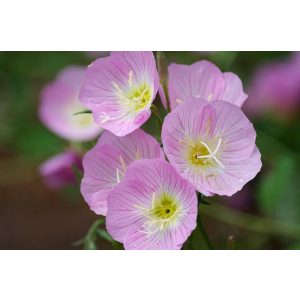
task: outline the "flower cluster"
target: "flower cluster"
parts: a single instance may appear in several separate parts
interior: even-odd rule
[[[180,249],[196,226],[198,205],[197,192],[209,197],[215,194],[231,196],[238,191],[260,171],[261,165],[260,153],[255,144],[256,136],[254,128],[240,108],[248,96],[244,93],[241,80],[234,74],[229,72],[223,73],[213,64],[207,61],[201,61],[189,66],[185,65],[171,64],[164,73],[168,78],[159,77],[153,52],[116,52],[107,57],[97,59],[87,68],[79,94],[80,102],[91,111],[95,122],[93,132],[99,133],[99,127],[104,129],[96,145],[85,154],[82,162],[84,173],[81,185],[81,192],[90,207],[95,213],[106,216],[106,227],[111,236],[116,240],[124,244],[125,249]],[[140,128],[151,117],[151,109],[158,93],[167,112],[161,129],[162,147],[154,137]],[[60,126],[47,122],[49,128],[56,130]],[[53,107],[59,106],[65,101],[59,100]],[[54,108],[45,110],[55,115]],[[65,136],[66,129],[58,132]]]

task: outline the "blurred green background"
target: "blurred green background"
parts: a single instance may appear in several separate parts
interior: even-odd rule
[[[61,191],[52,191],[45,186],[38,173],[38,168],[41,162],[65,149],[69,144],[48,130],[38,121],[37,112],[41,88],[54,79],[58,72],[69,65],[87,65],[96,58],[106,54],[100,52],[0,52],[0,171],[0,249],[81,249],[82,245],[75,243],[85,235],[92,223],[99,218],[90,211],[79,193],[79,187],[68,187]],[[208,200],[212,203],[202,207],[203,220],[216,249],[300,249],[300,193],[299,189],[300,175],[300,120],[297,112],[293,117],[287,116],[283,120],[266,113],[258,118],[249,117],[253,122],[258,135],[257,144],[262,154],[263,168],[259,175],[240,192],[231,198],[214,197]],[[232,71],[241,78],[246,92],[257,69],[267,63],[288,60],[292,54],[287,52],[166,52],[168,61],[189,64],[202,59],[207,59],[215,63],[223,72]],[[207,249],[199,232],[195,231],[192,235],[191,241],[183,248]],[[97,241],[97,247],[101,249],[111,249],[111,244],[100,237]],[[145,126],[146,130],[151,130],[152,119]]]

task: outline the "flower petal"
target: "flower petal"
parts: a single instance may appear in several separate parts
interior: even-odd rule
[[[108,57],[98,59],[89,66],[86,72],[86,76],[80,92],[80,98],[82,102],[93,111],[95,120],[104,128],[119,136],[123,136],[133,131],[142,125],[149,117],[151,113],[150,108],[151,104],[154,99],[158,89],[159,80],[154,58],[152,52],[117,52]],[[148,95],[141,100],[141,95]],[[136,104],[134,101],[141,101]]]
[[[76,115],[74,114],[87,108],[80,104],[78,96],[84,73],[84,68],[73,66],[65,69],[60,73],[58,75],[56,80],[43,88],[41,95],[41,101],[39,109],[39,116],[42,122],[51,130],[58,135],[68,140],[75,141],[86,141],[95,138],[102,130],[99,125],[96,124],[90,114],[82,114]]]
[[[81,157],[77,153],[70,151],[65,152],[57,155],[49,159],[43,163],[40,167],[40,174],[42,175],[45,182],[48,187],[54,189],[59,189],[67,185],[75,185],[77,181],[76,182],[76,177],[74,173],[73,167],[79,168],[77,169],[82,170],[82,166]]]
[[[125,178],[118,186],[113,189],[108,198],[107,229],[114,239],[124,243],[125,249],[180,249],[184,242],[196,226],[197,206],[197,198],[194,188],[187,181],[180,177],[168,162],[160,159],[150,160],[145,159],[134,162],[128,169]],[[151,217],[143,212],[153,209],[153,201],[154,197],[165,193],[172,196],[177,202],[180,209],[174,222],[170,223],[168,227],[162,229],[155,223],[151,222]]]
[[[222,99],[225,89],[225,81],[221,71],[213,64],[207,61],[203,60],[189,66],[187,65],[171,64],[169,67],[169,91],[171,106],[173,110],[177,105],[182,103],[193,97],[208,101],[217,100]]]
[[[240,189],[243,185],[254,177],[259,172],[261,162],[257,155],[254,156],[253,169],[248,163],[249,159],[254,154],[256,134],[252,124],[248,120],[239,107],[224,101],[214,101],[210,103],[196,99],[192,99],[171,112],[165,119],[162,130],[162,139],[165,152],[170,162],[184,178],[188,179],[201,193],[210,196],[215,193],[223,195],[230,195]],[[201,158],[203,149],[207,151],[206,158]],[[234,175],[238,177],[238,185],[233,178]],[[239,168],[243,168],[244,173],[238,173]],[[217,148],[215,155],[207,155],[214,152]]]
[[[81,185],[81,192],[92,210],[98,214],[105,215],[107,210],[107,197],[109,192],[120,182],[121,182],[126,172],[127,167],[134,161],[143,158],[164,158],[163,152],[157,141],[151,136],[140,129],[139,129],[124,137],[116,137],[110,131],[105,131],[100,138],[96,146],[85,154],[83,161],[84,175]]]
[[[239,77],[233,73],[229,72],[223,73],[223,75],[226,83],[226,87],[225,89],[224,96],[220,99],[218,100],[223,100],[229,102],[240,107],[243,105],[248,96],[248,95],[244,93],[242,83]]]

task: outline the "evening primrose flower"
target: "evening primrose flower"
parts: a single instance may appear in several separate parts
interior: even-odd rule
[[[169,67],[169,80],[168,86],[170,105],[172,109],[192,98],[196,98],[207,101],[221,100],[232,103],[237,106],[241,107],[247,98],[247,94],[244,93],[242,83],[238,76],[233,73],[229,72],[222,73],[219,68],[209,61],[203,60],[190,65],[184,65],[172,63]],[[159,93],[163,104],[166,108],[166,99],[162,88],[160,88]]]
[[[159,80],[154,57],[152,52],[113,52],[109,57],[101,58],[96,60],[88,67],[83,85],[80,94],[81,102],[89,108],[93,113],[95,121],[103,127],[118,136],[125,136],[141,126],[149,118],[151,113],[150,108],[158,89]]]
[[[141,128],[124,137],[118,137],[107,131],[102,134],[96,146],[86,153],[83,160],[84,174],[81,185],[81,192],[85,200],[96,214],[106,215],[107,207],[107,197],[113,187],[114,187],[121,182],[126,172],[127,168],[133,161],[145,158],[164,158],[163,152],[158,142],[153,137],[146,133]]]
[[[54,82],[51,83],[44,87],[41,94],[41,100],[39,108],[39,117],[46,127],[62,138],[72,141],[85,141],[93,139],[98,136],[101,131],[100,126],[94,122],[91,114],[75,114],[87,109],[79,101],[79,90],[83,80],[84,72],[85,68],[78,66],[71,66],[60,72]]]
[[[70,185],[74,185],[77,183],[76,176],[74,172],[73,168],[76,168],[81,171],[82,169],[82,158],[78,154],[74,152],[69,150],[69,151],[64,152],[53,157],[44,162],[40,167],[40,173],[42,176],[46,185],[50,188],[55,189],[59,189],[65,186]]]
[[[196,226],[197,208],[197,197],[194,187],[177,173],[175,169],[166,161],[159,159],[142,159],[130,165],[122,182],[112,190],[108,197],[108,210],[106,218],[106,225],[108,231],[114,239],[124,244],[125,249],[180,249]]]
[[[230,196],[238,191],[260,171],[261,167],[261,160],[259,151],[255,145],[256,135],[254,128],[240,108],[224,101],[213,101],[209,103],[205,100],[193,99],[179,106],[166,116],[162,130],[162,140],[164,150],[170,162],[184,178],[188,179],[196,188],[200,192],[208,196],[215,194]]]

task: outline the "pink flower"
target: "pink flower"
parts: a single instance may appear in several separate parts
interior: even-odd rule
[[[203,60],[190,65],[171,64],[169,67],[169,81],[168,88],[171,108],[173,109],[182,103],[192,98],[199,98],[199,100],[205,100],[209,102],[216,100],[223,100],[241,107],[245,101],[247,97],[243,90],[242,83],[238,76],[233,73],[229,72],[222,73],[214,64],[205,60]],[[159,92],[164,106],[166,107],[166,99],[161,86]]]
[[[187,181],[181,177],[169,163],[161,159],[149,160],[144,159],[136,162],[129,166],[124,179],[121,183],[112,190],[108,197],[108,210],[106,220],[106,225],[108,231],[114,239],[124,244],[125,249],[180,249],[196,226],[197,206],[197,199],[195,191],[192,185]]]
[[[258,116],[267,112],[274,112],[281,116],[282,114],[289,115],[294,114],[300,107],[300,55],[298,52],[295,56],[291,57],[288,61],[272,63],[267,64],[258,69],[250,85],[249,94],[249,100],[245,106],[245,110],[251,115]]]
[[[123,136],[130,133],[141,126],[149,118],[151,113],[150,108],[158,89],[159,80],[154,58],[152,52],[114,52],[108,57],[98,59],[91,64],[87,69],[85,79],[80,94],[80,98],[82,103],[92,110],[95,119],[103,128],[108,130],[118,136]]]
[[[260,153],[255,145],[256,134],[253,126],[242,112],[240,108],[224,101],[213,101],[209,103],[206,101],[198,99],[193,99],[181,105],[166,116],[162,130],[162,139],[165,152],[170,162],[182,176],[192,182],[198,191],[208,196],[213,194],[226,195],[230,196],[238,191],[250,180],[255,177],[261,167]]]
[[[140,129],[139,129],[124,137],[117,137],[108,131],[104,131],[97,144],[94,148],[87,152],[83,159],[84,175],[81,185],[81,192],[91,209],[98,214],[106,215],[107,207],[107,197],[110,192],[117,184],[121,182],[126,172],[128,165],[134,161],[143,158],[164,158],[163,152],[157,141],[151,136]]]
[[[101,129],[93,120],[91,114],[87,114],[73,115],[76,113],[87,109],[79,103],[79,90],[83,79],[84,71],[84,67],[74,66],[65,69],[60,73],[58,75],[55,81],[49,84],[42,90],[40,107],[39,108],[39,116],[41,120],[45,125],[45,126],[56,134],[68,140],[75,141],[84,141],[93,139],[100,133]]]
[[[74,173],[73,167],[75,167],[82,171],[81,157],[76,153],[71,151],[67,151],[51,158],[45,162],[40,166],[40,174],[42,175],[47,186],[53,189],[59,189],[67,185],[76,185],[76,177]]]

